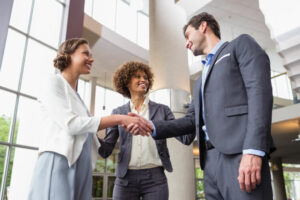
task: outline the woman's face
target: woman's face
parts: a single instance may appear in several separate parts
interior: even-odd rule
[[[92,56],[92,54],[90,48],[88,44],[80,44],[73,54],[69,55],[71,56],[71,65],[76,72],[80,74],[89,74],[92,67],[92,64],[94,60]]]
[[[140,94],[146,94],[149,84],[148,76],[147,75],[144,71],[138,70],[131,78],[131,79],[128,85],[128,88],[130,92],[131,96],[135,93]]]

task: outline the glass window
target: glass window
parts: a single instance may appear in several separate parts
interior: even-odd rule
[[[144,14],[140,12],[138,12],[137,14],[138,26],[137,24],[138,32],[137,43],[141,46],[146,49],[149,49],[149,17]]]
[[[116,22],[116,32],[128,39],[134,42],[136,42],[137,28],[137,14],[133,7],[130,6],[126,3],[122,1],[118,1],[117,4],[117,12],[116,17],[117,15]]]
[[[57,48],[59,43],[60,35],[61,23],[62,21],[63,5],[53,0],[38,0],[40,1],[35,1],[35,3],[33,13],[32,23],[31,27],[30,34],[31,35],[48,44],[55,48]]]
[[[108,198],[112,198],[113,191],[114,185],[114,184],[116,177],[110,176],[108,178],[107,196]]]
[[[196,199],[199,200],[205,200],[204,187],[203,176],[203,172],[200,168],[200,163],[198,155],[197,158],[194,158],[195,174],[196,191]]]
[[[95,173],[104,173],[105,171],[105,159],[101,158],[103,157],[98,156],[98,158],[96,162],[96,166],[94,170]]]
[[[106,90],[102,87],[98,86],[96,86],[96,90],[95,103],[95,116],[104,116],[102,111],[104,110],[103,108],[105,100],[105,96],[104,95],[105,91],[103,90]]]
[[[26,33],[27,33],[28,26],[29,22],[30,12],[31,12],[32,0],[14,0],[12,12],[10,20],[10,25]]]
[[[4,164],[7,148],[7,146],[1,145],[0,146],[0,182],[2,186],[3,176]],[[1,131],[0,133],[1,135]]]
[[[0,91],[1,102],[0,107],[0,141],[4,141],[7,142],[13,115],[16,97],[14,94],[1,90]]]
[[[18,129],[16,130],[17,136],[15,134],[14,139],[14,143],[30,146],[38,147],[38,141],[41,134],[43,130],[42,127],[39,127],[39,117],[40,115],[38,111],[38,102],[35,100],[30,99],[26,97],[21,96],[19,102],[17,117],[17,125]]]
[[[35,150],[26,149],[22,148],[13,148],[10,157],[10,164],[8,176],[6,184],[8,199],[23,199],[28,196],[29,187],[31,182],[32,175],[34,170],[36,161],[38,157],[38,152]]]
[[[115,19],[116,11],[116,0],[96,0],[95,2],[94,0],[93,14],[93,18],[98,21],[105,26],[113,30],[115,29],[115,23],[116,17]]]
[[[39,88],[40,83],[43,81],[43,77],[48,74],[50,73],[54,73],[55,69],[53,63],[53,59],[54,59],[56,55],[56,51],[53,50],[33,40],[29,39],[24,69],[24,75],[23,73],[21,92],[32,95],[33,96],[37,96]]]
[[[0,85],[14,90],[17,90],[20,73],[22,62],[24,50],[25,42],[25,36],[22,35],[13,30],[9,29],[3,58],[2,65],[0,72]]]
[[[276,82],[275,78],[273,78],[272,80],[271,78],[272,88],[273,96],[277,96],[276,97],[278,96]]]
[[[92,197],[95,198],[103,197],[103,176],[93,176],[93,180],[92,193]]]
[[[87,15],[92,16],[93,10],[93,0],[85,0],[85,2],[84,11]]]
[[[88,110],[90,110],[90,101],[91,91],[90,82],[80,79],[79,78],[78,84],[77,91],[79,94],[81,98],[84,102]]]
[[[157,90],[150,93],[149,97],[152,101],[166,105],[170,107],[170,89],[159,89],[161,90]]]
[[[117,150],[114,150],[112,154],[107,158],[107,173],[109,173],[114,174],[116,169],[117,161]]]
[[[107,89],[106,88],[105,97],[105,101],[106,105],[105,106],[105,110],[101,111],[103,112],[103,115],[101,116],[106,116],[111,114],[112,110],[118,107],[123,105],[124,103],[124,99],[122,95],[114,91]]]
[[[275,78],[276,82],[276,85],[280,87],[277,87],[278,97],[284,98],[287,99],[289,98],[289,92],[290,88],[288,88],[287,79],[285,75],[282,75]]]

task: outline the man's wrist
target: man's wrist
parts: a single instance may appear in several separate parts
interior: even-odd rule
[[[151,121],[149,122],[152,124],[153,130],[151,134],[151,135],[154,139],[156,136],[156,129],[153,122]]]
[[[265,156],[265,152],[260,150],[250,149],[245,149],[244,151],[243,149],[243,154],[249,154],[258,156],[263,157]]]

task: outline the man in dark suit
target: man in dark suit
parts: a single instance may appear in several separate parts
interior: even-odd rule
[[[204,12],[192,17],[184,28],[184,35],[186,39],[186,48],[190,49],[195,56],[205,55],[203,72],[201,77],[196,81],[194,89],[194,98],[185,117],[170,121],[153,121],[154,129],[152,136],[157,139],[177,136],[194,131],[197,136],[200,152],[200,161],[201,167],[204,171],[204,184],[205,196],[207,200],[214,199],[238,200],[251,199],[272,199],[272,191],[269,167],[267,157],[275,149],[271,135],[271,118],[273,98],[270,76],[270,64],[268,56],[250,35],[242,35],[230,42],[222,42],[218,23],[212,15]],[[138,134],[138,126],[130,126],[126,128],[134,134]]]

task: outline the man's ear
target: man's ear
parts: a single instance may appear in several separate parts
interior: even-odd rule
[[[201,22],[200,29],[202,33],[205,33],[207,29],[207,23],[208,22],[205,21]]]

